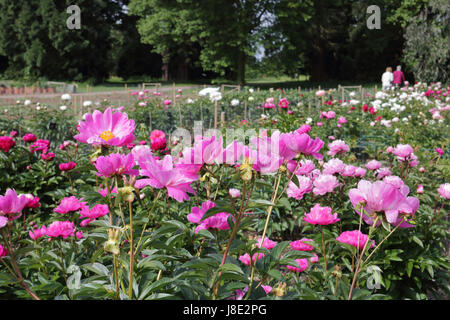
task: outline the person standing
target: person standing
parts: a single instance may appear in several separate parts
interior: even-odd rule
[[[393,76],[393,84],[394,84],[396,88],[398,88],[403,85],[403,84],[405,81],[405,77],[402,71],[401,70],[401,65],[397,66],[396,71],[394,71]]]
[[[382,74],[382,90],[385,91],[390,89],[393,81],[394,80],[393,76],[392,69],[391,67],[387,67],[386,70],[386,72]]]

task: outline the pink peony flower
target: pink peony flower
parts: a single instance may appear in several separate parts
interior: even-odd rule
[[[293,160],[289,160],[291,161],[288,161],[287,166],[288,170],[293,173],[297,167],[297,171],[294,173],[297,175],[307,175],[311,173],[315,168],[315,165],[313,161],[309,160],[301,160],[299,165],[297,166],[298,161]]]
[[[438,147],[434,150],[441,156],[445,153],[444,150]]]
[[[102,177],[110,178],[116,175],[120,176],[123,175],[132,175],[136,176],[139,174],[138,170],[133,169],[135,164],[133,155],[131,153],[127,155],[117,153],[106,156],[101,156],[96,160],[95,165],[97,171],[96,175]]]
[[[417,188],[416,192],[419,194],[423,194],[424,192],[424,186],[420,184]]]
[[[381,168],[382,164],[378,161],[376,160],[372,160],[370,161],[366,164],[366,168],[370,170],[376,170],[380,168]]]
[[[289,101],[285,98],[284,98],[280,100],[278,104],[279,107],[285,109],[289,107]]]
[[[53,211],[58,213],[61,214],[66,214],[70,212],[79,210],[80,209],[87,204],[85,203],[87,202],[82,202],[82,199],[78,199],[74,196],[70,196],[72,197],[66,197],[62,199],[60,203]]]
[[[148,177],[149,178],[137,180],[135,184],[135,188],[142,188],[148,185],[158,189],[166,188],[169,196],[180,202],[184,200],[189,200],[189,197],[186,192],[195,194],[195,192],[190,185],[194,181],[198,179],[198,175],[187,168],[182,166],[176,168],[170,155],[165,156],[162,160],[157,160],[151,155],[146,156],[141,156],[138,158],[138,162],[141,168],[140,175]]]
[[[159,138],[165,138],[165,133],[163,131],[159,130],[153,130],[150,135],[150,140],[153,140]]]
[[[355,177],[364,177],[367,171],[367,170],[361,167],[357,167],[355,170],[354,178]]]
[[[335,156],[337,154],[341,154],[349,151],[350,149],[349,147],[344,141],[340,140],[336,140],[334,141],[328,145],[328,148],[331,150],[326,153],[331,156]]]
[[[239,257],[239,260],[244,264],[248,266],[250,266],[251,262],[250,261],[250,255],[247,253]],[[257,260],[263,259],[262,258],[266,255],[263,253],[255,253],[252,257],[252,261],[253,263]]]
[[[86,226],[91,222],[100,217],[107,215],[109,211],[108,205],[98,204],[91,209],[90,210],[88,206],[83,206],[79,212],[80,216],[86,218],[86,219],[81,222],[79,225],[83,227]]]
[[[341,116],[338,120],[338,124],[343,124],[347,123],[347,119],[346,118],[342,116],[342,118]]]
[[[346,231],[336,238],[336,240],[342,243],[345,243],[355,247],[361,250],[363,249],[365,245],[369,240],[367,235],[362,233],[357,230],[353,230],[355,231]],[[370,248],[374,247],[375,246],[375,242],[373,239]]]
[[[325,96],[326,92],[325,90],[317,90],[319,91],[315,91],[317,92],[315,93],[317,97],[320,97]]]
[[[340,173],[344,171],[346,165],[340,159],[334,158],[333,158],[323,165],[323,174],[326,174],[331,175],[336,173]]]
[[[74,227],[74,223],[69,221],[56,221],[52,223],[47,227],[46,235],[53,238],[61,237],[65,239],[70,236],[74,235],[75,228]]]
[[[44,226],[40,227],[42,228],[38,228],[29,231],[29,235],[32,240],[36,240],[46,235],[47,233],[47,228]]]
[[[381,168],[376,171],[377,173],[377,178],[380,179],[384,178],[384,177],[392,175],[392,173],[389,168],[385,167]]]
[[[323,157],[319,152],[322,147],[323,147],[324,143],[320,138],[312,139],[309,135],[305,133],[301,134],[295,131],[293,132],[280,135],[280,154],[291,161],[297,154],[301,153],[307,155],[312,155],[317,159],[322,161]]]
[[[106,187],[104,188],[99,188],[98,193],[103,197],[107,197],[107,191]],[[119,193],[117,191],[117,187],[114,187],[110,192],[111,194],[115,194]]]
[[[4,151],[5,152],[9,152],[11,148],[15,146],[16,144],[14,140],[9,136],[0,136],[0,149]]]
[[[59,164],[59,168],[60,170],[65,172],[73,170],[76,166],[76,163],[74,162],[70,162],[66,163],[63,163]]]
[[[167,143],[165,138],[156,138],[151,141],[151,149],[155,151],[165,149],[167,147]]]
[[[17,195],[16,191],[12,189],[7,189],[7,190],[4,196],[0,195],[0,217],[4,216],[3,217],[0,222],[0,225],[5,225],[7,220],[5,216],[8,216],[9,220],[14,220],[21,216],[21,212],[26,206],[30,200],[26,195]]]
[[[22,139],[23,139],[24,142],[34,142],[38,139],[37,138],[34,134],[30,133],[28,133],[24,135]]]
[[[7,249],[0,244],[0,258],[7,256],[9,253]]]
[[[289,265],[285,266],[291,271],[296,272],[301,272],[305,271],[308,267],[308,259],[304,258],[302,259],[295,259],[295,260],[298,265],[298,267],[293,266]]]
[[[343,168],[345,169],[340,173],[342,176],[354,176],[356,172],[357,168],[355,166],[351,165],[347,165]]]
[[[397,188],[401,188],[404,184],[403,180],[400,177],[391,175],[392,176],[386,176],[383,180],[383,181],[392,185]]]
[[[239,198],[241,195],[240,190],[238,189],[231,188],[230,190],[229,188],[229,193],[231,197],[235,198]]]
[[[29,194],[24,195],[29,199],[29,201],[26,205],[25,208],[37,208],[41,206],[41,204],[39,202],[39,197],[34,197],[34,196],[30,194]]]
[[[270,240],[268,237],[265,237],[263,243],[262,242],[262,247],[267,249],[270,250],[276,246],[277,242],[275,241]],[[260,236],[257,240],[257,242],[256,246],[260,248],[261,237]]]
[[[294,182],[290,181],[288,185],[288,187],[286,191],[288,197],[298,199],[296,200],[301,200],[305,194],[311,192],[313,188],[313,184],[310,178],[305,176],[297,176],[298,182],[299,182],[299,186],[297,186]]]
[[[301,238],[303,239],[291,242],[290,241],[290,245],[293,250],[302,251],[309,251],[314,250],[314,246],[313,246],[307,243],[310,242],[315,242],[311,239],[307,238]]]
[[[300,134],[307,133],[311,130],[311,126],[310,126],[307,124],[303,124],[300,128],[295,131],[298,132]]]
[[[339,186],[339,183],[336,177],[332,175],[328,174],[322,174],[315,179],[313,183],[314,187],[313,192],[316,195],[323,195],[329,192],[333,192],[334,189]]]
[[[78,141],[94,145],[126,146],[128,144],[133,142],[135,137],[134,137],[133,133],[135,129],[135,124],[134,120],[129,120],[126,113],[117,112],[113,112],[111,108],[107,108],[104,113],[96,110],[91,114],[84,114],[85,121],[80,121],[77,127],[79,133],[73,137]]]
[[[202,203],[202,208],[196,207],[192,207],[192,213],[187,216],[187,219],[192,223],[199,224],[196,229],[195,233],[203,229],[210,229],[227,230],[229,229],[228,218],[233,216],[231,214],[224,212],[218,213],[214,215],[203,220],[201,220],[204,214],[210,209],[217,206],[214,202],[208,200]]]
[[[442,198],[446,199],[450,199],[450,183],[444,183],[446,184],[441,184],[438,189],[438,192]]]
[[[54,153],[42,153],[41,155],[41,159],[45,161],[50,161],[54,159],[55,155]]]
[[[43,153],[47,153],[50,147],[50,142],[49,140],[39,139],[33,143],[29,148],[32,153],[41,151]]]
[[[332,214],[332,209],[329,207],[321,207],[320,204],[316,204],[311,210],[309,213],[305,214],[305,216],[304,221],[311,224],[315,225],[317,224],[322,225],[326,225],[333,224],[341,220],[337,217],[337,213]]]
[[[413,152],[414,151],[412,147],[408,144],[403,144],[405,145],[399,144],[394,148],[393,153],[393,154],[399,157],[404,159],[409,157]]]

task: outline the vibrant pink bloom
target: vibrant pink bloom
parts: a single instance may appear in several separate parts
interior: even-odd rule
[[[297,167],[297,171],[294,173],[297,175],[306,175],[310,173],[315,169],[315,165],[313,161],[309,160],[301,160],[299,165],[297,165],[299,161],[292,160],[288,161],[287,166],[288,170],[293,173]]]
[[[305,133],[301,134],[295,131],[293,132],[280,135],[280,151],[285,149],[286,153],[282,156],[290,160],[294,158],[297,154],[301,153],[307,155],[312,155],[317,159],[322,161],[323,157],[319,152],[322,147],[323,147],[324,143],[320,138],[312,139],[309,135]]]
[[[416,192],[419,194],[425,193],[424,192],[424,186],[420,184],[417,188]]]
[[[393,153],[394,149],[393,147],[389,146],[386,148],[386,153]]]
[[[231,188],[230,190],[229,188],[229,193],[231,197],[235,198],[239,198],[241,195],[240,190],[238,189]]]
[[[338,120],[338,124],[343,124],[347,123],[347,119],[346,118],[342,116],[342,118],[341,116]]]
[[[52,223],[47,227],[46,235],[53,238],[56,238],[60,236],[64,239],[65,239],[70,236],[73,236],[75,230],[73,222],[67,221],[56,221]]]
[[[355,231],[346,231],[336,238],[336,240],[342,243],[345,243],[355,247],[361,250],[364,248],[365,244],[369,241],[368,236],[368,235],[362,233],[357,230],[353,230]],[[375,246],[375,242],[373,239],[370,248],[371,248]]]
[[[412,147],[408,144],[403,144],[405,145],[399,144],[394,148],[393,153],[393,154],[399,157],[404,159],[409,157],[413,152],[414,151]]]
[[[0,258],[7,256],[9,253],[7,249],[0,244]]]
[[[419,170],[419,172],[424,173],[425,172],[425,168],[424,167],[420,167]]]
[[[84,238],[83,233],[82,231],[78,231],[77,233],[76,231],[75,237],[78,239],[83,239]]]
[[[309,251],[314,250],[314,246],[308,243],[311,242],[315,242],[311,239],[307,238],[301,238],[303,239],[291,242],[290,241],[290,245],[293,250],[302,251]]]
[[[223,150],[223,141],[221,135],[217,138],[215,133],[212,137],[196,137],[196,141],[194,144],[193,148],[186,148],[183,152],[184,158],[186,164],[197,164],[201,165],[205,164],[213,164],[222,160]]]
[[[8,218],[2,215],[0,215],[0,228],[1,228],[5,227],[8,222]]]
[[[87,225],[91,222],[100,217],[107,215],[109,211],[108,205],[98,204],[91,209],[90,210],[88,206],[83,206],[79,212],[80,216],[86,218],[87,218],[80,223],[80,226],[84,226],[83,227]]]
[[[103,197],[107,197],[107,191],[106,187],[104,188],[99,188],[98,193]],[[115,187],[109,192],[112,194],[117,194],[117,187]]]
[[[442,198],[446,199],[450,199],[450,183],[444,183],[446,184],[441,184],[438,189],[438,192]]]
[[[80,209],[87,204],[85,203],[87,202],[82,202],[82,199],[78,199],[74,196],[70,196],[72,197],[65,197],[65,198],[61,200],[61,202],[53,211],[58,213],[61,214],[66,214],[70,212],[79,210]]]
[[[317,121],[316,126],[320,127],[324,125],[323,124],[322,122],[318,122]]]
[[[138,162],[141,168],[140,175],[149,177],[146,179],[141,179],[136,181],[135,186],[137,188],[142,188],[148,185],[158,189],[166,188],[169,196],[175,199],[179,202],[190,199],[186,192],[195,194],[195,192],[190,185],[194,181],[198,179],[198,175],[189,171],[186,167],[174,167],[172,156],[168,155],[161,160],[156,160],[153,156],[139,157]]]
[[[267,249],[270,250],[276,246],[277,242],[275,241],[270,240],[268,237],[265,237],[263,243],[262,242],[262,247]],[[257,240],[257,242],[256,246],[260,248],[261,237],[260,236]]]
[[[38,228],[29,231],[29,235],[32,240],[36,240],[46,235],[47,233],[47,228],[44,226],[40,227],[42,228]]]
[[[54,159],[55,155],[54,153],[42,153],[41,156],[42,160],[46,161],[50,161]]]
[[[50,141],[48,140],[43,139],[39,139],[33,143],[29,148],[31,153],[42,151],[42,153],[47,153],[50,147]]]
[[[289,107],[289,101],[285,98],[284,98],[280,100],[278,104],[279,107],[285,109]]]
[[[152,150],[156,151],[157,150],[161,150],[166,148],[167,144],[166,139],[164,138],[156,138],[151,141],[151,146]]]
[[[97,172],[97,176],[109,178],[113,177],[115,175],[121,176],[122,175],[132,175],[136,176],[139,174],[138,170],[134,170],[133,168],[135,164],[133,155],[131,154],[125,155],[116,153],[105,156],[101,156],[96,160],[95,165]]]
[[[445,153],[444,150],[438,147],[434,150],[441,156]]]
[[[168,99],[167,99],[163,101],[164,105],[167,106],[171,105],[172,101]]]
[[[333,158],[323,165],[323,174],[327,174],[331,175],[336,173],[340,173],[344,171],[346,165],[340,159],[334,158]]]
[[[13,137],[17,136],[18,134],[18,132],[13,130],[13,131],[10,132],[10,136]]]
[[[77,128],[80,133],[73,137],[78,141],[94,145],[126,146],[128,144],[133,142],[135,137],[134,137],[133,133],[135,129],[135,124],[134,120],[129,120],[126,113],[116,112],[113,113],[111,108],[107,108],[104,113],[96,110],[91,114],[85,114],[85,121],[79,121]]]
[[[73,170],[76,166],[76,163],[74,162],[70,162],[66,163],[63,163],[59,164],[59,168],[60,170],[65,172]]]
[[[307,124],[303,124],[300,128],[295,131],[299,133],[299,134],[308,133],[311,129],[311,127]]]
[[[233,216],[228,213],[224,212],[218,213],[214,215],[203,220],[201,220],[204,214],[210,209],[217,206],[214,202],[208,200],[202,203],[202,207],[192,207],[192,213],[187,216],[187,219],[192,223],[199,224],[195,231],[196,233],[203,229],[212,229],[227,230],[229,229],[228,218]]]
[[[315,179],[313,183],[314,187],[313,192],[316,195],[323,195],[329,192],[333,192],[334,189],[339,186],[339,183],[336,177],[332,175],[326,174],[322,174]]]
[[[250,266],[251,262],[250,261],[250,255],[247,253],[239,257],[239,260],[244,264],[248,266]],[[252,261],[253,263],[257,260],[263,259],[262,258],[266,255],[263,253],[255,253],[252,257]]]
[[[315,225],[317,224],[322,225],[326,225],[333,224],[341,220],[337,217],[337,213],[332,214],[332,209],[329,207],[321,207],[320,204],[316,204],[311,210],[309,213],[305,214],[305,216],[304,221],[311,224]]]
[[[150,140],[153,140],[159,138],[165,138],[165,133],[163,131],[159,130],[153,130],[150,135]]]
[[[313,188],[313,184],[310,178],[305,176],[297,176],[298,182],[299,182],[299,186],[297,186],[294,182],[290,181],[288,185],[288,187],[286,191],[288,197],[298,199],[296,200],[300,200],[303,198],[304,194],[311,192]]]
[[[15,146],[16,144],[14,140],[9,136],[0,136],[0,149],[4,151],[5,152],[9,152],[11,148]]]
[[[316,255],[318,254],[314,254],[314,256],[310,258],[309,259],[310,262],[313,263],[317,263],[319,260],[318,256]]]
[[[308,267],[308,259],[304,258],[302,259],[295,259],[295,260],[298,265],[298,267],[296,267],[289,265],[285,266],[291,271],[296,272],[301,272],[305,271]]]
[[[12,189],[7,189],[7,190],[4,196],[0,195],[0,216],[8,216],[9,220],[14,220],[21,216],[21,212],[26,206],[30,200],[26,195],[17,195],[16,191]],[[0,222],[1,224],[5,224],[5,218],[2,218],[3,222]]]
[[[378,161],[376,160],[372,160],[370,161],[366,164],[366,168],[370,170],[376,170],[380,168],[381,168],[382,164]]]
[[[410,190],[405,184],[399,189],[392,185],[383,181],[377,181],[373,183],[362,179],[358,184],[358,189],[351,189],[348,194],[352,204],[356,212],[361,215],[361,204],[365,212],[362,216],[363,220],[369,225],[373,225],[376,213],[384,212],[389,223],[394,224],[397,220],[399,213],[401,210],[400,204],[406,200],[406,196]],[[378,220],[376,226],[380,225],[382,221]],[[412,211],[410,207],[408,210]]]
[[[29,142],[34,142],[38,139],[37,138],[34,134],[30,133],[28,133],[24,135],[22,139],[24,140],[22,141]]]
[[[335,156],[336,154],[348,152],[350,149],[349,147],[344,141],[340,140],[336,140],[334,141],[328,145],[328,148],[331,150],[326,153],[331,156]]]
[[[26,204],[25,208],[37,208],[41,206],[41,204],[39,202],[39,197],[34,197],[34,196],[30,194],[26,194],[26,195],[29,200],[30,201]]]

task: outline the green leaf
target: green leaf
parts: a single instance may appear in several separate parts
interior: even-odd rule
[[[417,243],[420,247],[424,248],[423,242],[416,236],[413,236],[412,239],[415,243]]]
[[[110,274],[110,272],[107,267],[102,264],[98,263],[99,262],[95,262],[91,264],[87,264],[83,265],[83,267],[99,275],[106,276],[107,278]]]

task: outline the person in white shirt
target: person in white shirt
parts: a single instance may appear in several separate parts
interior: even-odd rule
[[[385,91],[390,89],[392,85],[392,81],[394,80],[393,76],[392,69],[391,67],[387,67],[386,70],[386,72],[382,74],[382,80],[381,78],[382,84],[382,90]]]

